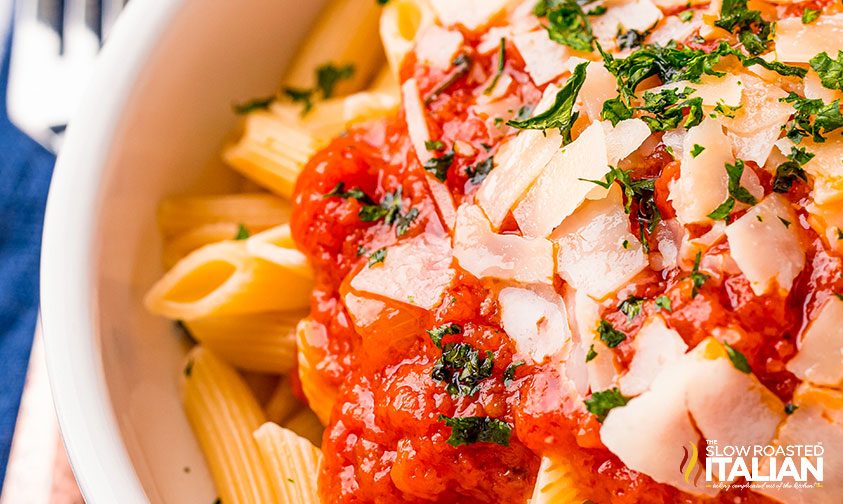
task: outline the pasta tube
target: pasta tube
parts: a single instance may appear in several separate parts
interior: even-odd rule
[[[263,464],[273,483],[278,503],[319,504],[320,502],[317,491],[317,477],[322,458],[321,451],[310,442],[291,431],[272,423],[265,423],[253,433],[259,447]]]
[[[189,196],[171,197],[162,201],[158,210],[158,222],[160,230],[165,237],[172,237],[207,225],[223,223],[241,224],[252,230],[261,230],[290,221],[291,207],[289,202],[268,193],[244,193],[218,196]],[[236,232],[228,237],[233,239]]]

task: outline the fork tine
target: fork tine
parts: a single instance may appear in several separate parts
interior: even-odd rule
[[[87,10],[89,6],[89,0],[65,0],[65,5],[63,29],[63,53],[72,60],[77,59],[92,60],[99,48],[99,30],[92,30],[87,23],[89,16]],[[96,5],[92,7],[98,9]],[[100,14],[96,14],[97,19]]]
[[[102,38],[106,39],[118,16],[123,9],[128,0],[101,0],[102,8]]]

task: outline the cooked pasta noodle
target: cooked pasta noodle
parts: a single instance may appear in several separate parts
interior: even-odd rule
[[[530,504],[580,504],[584,499],[578,493],[576,484],[572,477],[573,472],[570,464],[566,461],[543,456],[541,462]]]
[[[222,502],[233,503],[253,503],[258,504],[272,501],[274,497],[269,475],[261,461],[258,445],[251,434],[265,421],[263,413],[244,381],[235,371],[206,349],[198,345],[189,353],[185,369],[183,399],[185,411],[206,459]]]
[[[282,425],[286,428],[291,430],[310,441],[316,446],[320,446],[321,444],[324,427],[319,419],[314,412],[305,406],[300,406],[300,409],[294,413],[294,415],[285,420]]]
[[[267,193],[244,193],[218,196],[187,196],[167,198],[161,202],[158,211],[158,221],[160,230],[165,237],[172,237],[207,225],[224,223],[244,225],[251,230],[258,231],[289,221],[291,209],[290,202]],[[234,238],[235,234],[231,234],[229,238]]]
[[[154,313],[173,319],[191,321],[206,317],[301,309],[309,305],[308,295],[312,287],[312,281],[303,257],[288,255],[280,262],[271,262],[249,254],[245,241],[217,243],[200,248],[183,259],[152,287],[145,298],[146,307]]]
[[[201,225],[165,240],[163,245],[162,258],[163,265],[167,269],[171,268],[190,253],[206,245],[235,238],[241,230],[241,225],[249,233],[258,231],[244,225],[231,222],[221,222],[219,223]]]
[[[296,343],[295,330],[297,322],[305,315],[300,312],[268,312],[262,313],[201,318],[184,322],[187,328],[195,339],[234,366],[244,370],[276,374],[287,373],[296,363]]]
[[[243,134],[238,141],[224,150],[223,158],[230,166],[248,178],[274,192],[287,198],[291,198],[297,177],[305,163],[316,151],[319,145],[315,138],[292,122],[268,112],[262,111],[249,114],[245,121]]]
[[[397,76],[405,56],[413,49],[416,35],[424,28],[432,23],[434,18],[432,11],[426,0],[393,0],[384,7],[380,22],[380,35],[393,75]]]
[[[289,430],[272,423],[265,423],[253,433],[259,447],[263,464],[273,483],[278,502],[285,503],[317,504],[320,502],[317,491],[317,476],[322,457],[319,449],[306,439]]]
[[[290,376],[282,376],[279,380],[272,394],[264,406],[265,415],[269,421],[282,425],[297,412],[300,408],[305,407],[296,397],[292,387]]]

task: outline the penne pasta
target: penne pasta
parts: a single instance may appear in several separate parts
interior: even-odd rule
[[[230,222],[221,222],[202,225],[165,240],[162,253],[162,261],[165,269],[170,269],[182,259],[195,250],[209,244],[234,239],[241,230],[241,224]],[[243,226],[249,232],[253,233],[254,229]]]
[[[204,454],[222,502],[231,503],[261,503],[273,501],[274,495],[269,476],[262,462],[257,443],[251,434],[265,421],[263,413],[243,379],[231,368],[207,349],[197,346],[190,352],[184,372],[183,402],[186,414]]]
[[[265,423],[253,432],[254,438],[257,442],[265,469],[273,483],[277,501],[282,503],[311,504],[318,504],[320,500],[317,491],[317,476],[322,458],[321,451],[306,439],[289,430],[272,423]]]
[[[165,237],[171,237],[185,233],[207,225],[225,223],[245,226],[251,230],[257,231],[288,222],[290,218],[291,206],[289,202],[268,193],[246,193],[218,196],[189,196],[171,197],[162,201],[158,210],[158,222],[160,230]],[[236,232],[227,238],[234,239]]]
[[[188,321],[209,317],[302,309],[309,305],[309,297],[312,287],[312,279],[304,256],[292,250],[276,262],[271,262],[251,254],[247,249],[247,241],[217,243],[200,248],[183,259],[152,287],[145,297],[146,308],[154,313],[173,319]]]
[[[366,0],[332,0],[322,12],[303,46],[299,48],[287,72],[284,81],[285,87],[308,89],[315,85],[314,78],[316,68],[327,63],[338,65],[353,65],[354,71],[350,78],[336,84],[335,95],[340,96],[363,89],[368,83],[383,61],[383,53],[372,48],[377,47],[379,8],[377,2]]]
[[[306,315],[301,312],[269,312],[263,313],[202,318],[184,322],[190,334],[205,347],[210,349],[234,366],[243,370],[275,374],[283,374],[288,372],[294,367],[296,360],[296,343],[295,330],[297,322]]]
[[[284,427],[291,430],[310,441],[317,446],[321,446],[323,432],[324,428],[321,422],[314,412],[305,406],[300,406],[302,407],[283,423]]]
[[[392,114],[398,109],[399,103],[398,95],[384,92],[360,92],[341,98],[335,98],[316,104],[310,112],[301,119],[301,125],[317,138],[326,142],[340,134],[355,124],[379,118]]]
[[[310,407],[324,425],[328,424],[333,406],[337,395],[337,390],[333,385],[327,382],[317,373],[315,366],[320,358],[309,342],[325,337],[325,328],[307,317],[298,323],[297,330],[298,356],[297,360],[298,366],[298,373],[301,384],[302,391],[307,399]]]
[[[572,476],[573,472],[569,462],[543,455],[530,504],[580,504],[585,499],[578,493],[576,483]]]
[[[249,113],[245,121],[243,134],[237,142],[224,149],[223,156],[224,161],[241,174],[275,193],[288,198],[292,197],[296,180],[303,167],[320,146],[317,140],[294,122],[265,111]]]
[[[399,74],[401,65],[406,55],[413,49],[417,34],[434,22],[434,15],[426,0],[393,0],[384,6],[379,28],[381,39],[392,73],[396,78]]]
[[[264,407],[265,414],[268,420],[279,425],[283,425],[285,421],[295,415],[298,410],[304,406],[298,399],[295,394],[292,387],[290,376],[282,376],[279,380],[272,394],[266,403]]]
[[[368,90],[368,91],[373,92],[384,93],[398,97],[400,94],[400,87],[395,75],[389,65],[384,65],[375,77]]]

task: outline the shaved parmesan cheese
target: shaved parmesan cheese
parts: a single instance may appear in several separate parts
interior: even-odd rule
[[[595,184],[581,179],[601,179],[608,170],[604,129],[601,123],[592,123],[576,140],[554,154],[543,171],[515,209],[513,214],[523,234],[532,237],[546,237],[585,200],[587,194],[594,189]]]
[[[635,353],[627,373],[620,380],[620,390],[626,396],[633,396],[638,395],[648,390],[652,382],[662,369],[680,359],[688,349],[687,345],[679,334],[666,326],[663,319],[658,315],[651,319],[639,330],[633,342]]]
[[[697,380],[706,384],[700,388],[689,385],[687,396],[688,408],[698,428],[706,439],[715,439],[724,445],[765,445],[773,440],[778,425],[785,417],[784,404],[753,375],[744,373],[735,368],[728,358],[723,356],[713,359],[700,359],[694,370]]]
[[[450,68],[452,62],[464,41],[463,35],[457,30],[448,30],[434,24],[425,29],[418,37],[415,52],[419,61],[426,62],[432,66],[444,70]]]
[[[669,148],[674,158],[681,159],[684,154],[684,140],[688,130],[680,127],[672,130],[666,131],[662,138],[662,143]]]
[[[478,278],[492,277],[513,280],[526,283],[539,283],[548,284],[552,283],[553,267],[552,243],[543,238],[534,239],[511,234],[507,235],[497,234],[492,231],[490,224],[479,207],[475,205],[464,204],[458,208],[454,237],[454,256],[461,267]]]
[[[421,99],[417,83],[414,78],[410,78],[401,86],[402,100],[404,107],[405,118],[409,136],[419,161],[423,164],[432,158],[432,153],[426,148],[425,143],[430,140],[430,136],[425,113],[425,107]]]
[[[834,387],[840,385],[843,380],[843,323],[843,301],[832,295],[822,308],[817,316],[805,331],[799,344],[799,353],[787,363],[787,369],[801,379],[812,383]]]
[[[460,24],[470,30],[475,30],[489,23],[494,17],[505,9],[510,0],[430,0],[432,7],[440,21],[446,25],[453,25]]]
[[[572,285],[575,289],[583,291],[596,299],[602,299],[618,289],[630,280],[648,264],[641,244],[634,235],[630,233],[628,216],[624,213],[620,193],[615,186],[605,199],[587,201],[555,230],[551,238],[558,243],[557,272],[561,278]]]
[[[840,238],[843,227],[843,204],[837,202],[832,204],[820,205],[810,203],[805,207],[809,214],[808,221],[811,226],[818,234],[824,238],[827,246],[832,250],[838,253],[843,252],[843,242]]]
[[[741,74],[740,79],[743,85],[743,89],[741,107],[736,111],[734,119],[723,116],[718,118],[725,127],[734,134],[745,136],[750,136],[762,130],[774,129],[777,133],[793,112],[793,107],[779,100],[788,94],[779,87],[768,83],[756,77],[746,74]]]
[[[625,406],[611,409],[600,430],[601,440],[606,447],[631,469],[642,472],[658,482],[668,484],[690,493],[714,496],[720,491],[714,488],[694,485],[692,479],[687,483],[678,469],[678,458],[683,447],[691,450],[699,444],[700,436],[693,424],[686,405],[686,391],[689,378],[688,367],[679,362],[664,369],[653,382],[650,390],[633,399]]]
[[[660,9],[650,0],[633,0],[621,3],[610,2],[605,5],[609,8],[605,14],[591,19],[593,33],[606,48],[615,46],[615,37],[619,31],[624,32],[631,30],[635,30],[642,33],[646,32],[662,19],[663,15]]]
[[[681,20],[676,16],[670,16],[664,19],[664,23],[650,34],[647,40],[649,44],[665,45],[672,41],[684,41],[690,37],[702,27],[702,17],[696,14],[690,21],[686,22]],[[677,5],[671,9],[684,7],[688,4],[679,0],[673,0]],[[654,3],[663,10],[666,8],[661,4],[668,3],[666,0],[656,0]]]
[[[451,250],[447,238],[441,238],[428,234],[423,234],[388,248],[383,263],[364,267],[351,279],[350,286],[357,291],[374,294],[429,310],[437,306],[443,297],[444,291],[451,282],[455,273],[451,266]]]
[[[843,139],[838,136],[828,138],[824,143],[815,143],[809,138],[804,138],[799,146],[816,155],[803,166],[804,170],[814,178],[812,195],[816,204],[821,205],[843,201],[843,149]],[[783,138],[776,143],[782,153],[788,155],[794,145],[788,138]]]
[[[671,184],[670,195],[678,219],[685,224],[711,221],[707,215],[717,208],[728,197],[728,178],[724,164],[734,162],[727,137],[723,134],[721,126],[715,120],[705,119],[700,125],[689,130],[684,139],[682,159],[679,178]],[[692,153],[694,145],[701,145],[705,149],[695,157]]]
[[[618,122],[613,128],[608,121],[602,123],[606,134],[605,140],[607,161],[609,165],[616,166],[619,161],[624,159],[638,149],[651,133],[645,122],[640,119],[628,119]],[[591,178],[584,176],[579,176],[583,178]]]
[[[561,148],[563,139],[557,130],[542,131],[534,130],[522,130],[507,145],[508,154],[505,160],[496,166],[484,180],[476,196],[477,201],[490,220],[494,229],[498,229],[509,212],[539,175],[552,156]],[[536,109],[543,111],[552,103],[559,89],[552,85],[548,85]]]
[[[776,287],[785,292],[789,291],[794,279],[804,267],[805,253],[797,234],[798,223],[797,216],[786,199],[777,193],[772,193],[752,208],[743,216],[727,226],[726,233],[733,258],[750,283],[753,290],[758,296]]]
[[[732,146],[736,158],[748,161],[753,161],[760,166],[764,166],[767,161],[780,134],[780,129],[773,128],[761,130],[749,136],[741,136],[728,131],[727,135]],[[746,170],[746,173],[752,170]]]
[[[779,429],[776,444],[785,446],[790,445],[814,445],[821,443],[824,453],[822,462],[823,470],[823,480],[817,488],[813,486],[817,481],[815,476],[808,470],[806,486],[786,485],[764,485],[754,491],[789,504],[838,504],[843,493],[843,458],[833,455],[843,452],[843,425],[840,421],[841,406],[838,401],[836,405],[821,401],[801,400],[803,395],[798,392],[794,397],[794,403],[800,407],[790,415]],[[759,474],[769,474],[771,461],[767,460],[762,467]],[[807,457],[815,468],[820,463],[816,456]],[[781,468],[785,461],[783,456],[776,461],[776,466]],[[829,396],[828,392],[821,392],[814,397],[820,394]]]
[[[577,98],[578,103],[580,107],[592,121],[599,121],[604,101],[617,97],[617,83],[615,78],[605,67],[602,63],[594,62],[590,62],[586,69],[586,77]]]
[[[829,89],[823,86],[818,74],[814,70],[809,70],[803,81],[804,87],[804,94],[807,99],[820,99],[827,103],[831,102],[838,99],[843,99],[843,93],[837,90]]]
[[[534,363],[540,363],[548,357],[559,354],[570,346],[571,334],[566,317],[566,309],[562,297],[555,292],[552,287],[539,285],[530,288],[508,287],[502,289],[497,298],[501,308],[501,324],[506,333],[515,343],[517,351]]]
[[[539,30],[517,35],[511,39],[525,63],[526,71],[538,87],[554,80],[568,69],[567,61],[569,56],[569,52],[566,46],[555,42],[550,39],[546,30],[540,28]]]
[[[452,195],[445,183],[433,177],[426,177],[430,191],[440,216],[445,226],[449,230],[453,230],[455,225],[456,215],[456,209]]]
[[[787,63],[808,63],[810,59],[820,52],[825,52],[834,57],[839,50],[843,50],[843,14],[820,16],[814,23],[804,24],[799,17],[782,19],[777,22],[774,37],[777,59]]]

